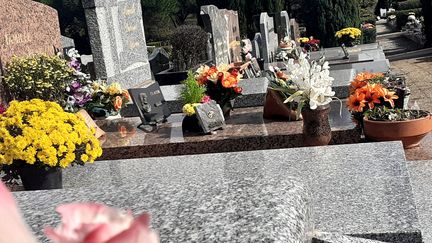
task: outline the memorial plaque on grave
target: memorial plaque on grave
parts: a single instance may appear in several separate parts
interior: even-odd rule
[[[197,116],[200,125],[205,133],[210,133],[210,132],[218,130],[225,127],[225,121],[222,110],[218,104],[214,101],[212,100],[211,102],[203,104],[200,105],[195,107],[196,116]]]
[[[148,86],[144,88],[128,89],[133,101],[137,108],[139,112],[142,123],[141,125],[155,125],[159,123],[165,122],[167,117],[169,117],[171,113],[169,110],[160,88],[157,83],[154,82]]]
[[[137,0],[120,1],[108,0],[83,0],[89,32],[91,46],[93,54],[97,78],[106,79],[110,82],[118,82],[124,87],[129,88],[134,87],[145,80],[151,79],[151,71],[147,53],[147,49],[142,17],[141,1]]]

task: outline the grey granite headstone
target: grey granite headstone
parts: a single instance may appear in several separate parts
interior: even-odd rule
[[[74,39],[67,37],[62,35],[61,38],[61,42],[62,48],[64,48],[65,50],[65,48],[69,49],[71,48],[75,48],[75,44]]]
[[[278,36],[275,31],[274,23],[274,19],[271,17],[265,12],[260,14],[260,30],[263,41],[262,42],[262,51],[263,49],[262,57],[266,63],[273,62],[278,46]]]
[[[210,132],[218,130],[225,127],[225,121],[222,110],[218,104],[214,101],[212,99],[212,101],[195,107],[196,116],[197,116],[200,125],[205,133],[210,133]]]
[[[228,20],[225,16],[224,11],[220,11],[216,6],[212,5],[201,6],[201,14],[205,26],[205,30],[212,35],[211,41],[213,48],[213,60],[215,63],[217,65],[230,63],[229,36],[229,27]]]
[[[169,54],[162,48],[155,48],[155,49],[151,55],[149,57],[149,62],[153,73],[156,74],[162,71],[166,70],[170,68],[169,61]]]
[[[300,30],[299,25],[295,19],[290,19],[290,24],[291,38],[292,40],[296,40],[297,41],[300,37],[301,33],[300,35]]]
[[[96,78],[106,79],[110,82],[118,82],[125,88],[130,88],[135,87],[139,84],[151,79],[151,72],[147,54],[147,49],[142,17],[141,0],[82,0],[85,11],[96,73]]]
[[[281,30],[283,31],[282,36],[289,37],[291,40],[291,34],[290,22],[289,16],[287,11],[281,11],[280,15],[281,19]]]
[[[240,32],[240,29],[238,15],[237,11],[236,11],[224,9],[219,11],[224,12],[224,16],[226,20],[227,18],[228,28],[228,39],[230,55],[230,62],[238,62],[242,61],[241,56]]]
[[[254,38],[252,42],[252,55],[257,58],[261,58],[262,56],[262,45],[263,43],[261,33],[256,33]]]

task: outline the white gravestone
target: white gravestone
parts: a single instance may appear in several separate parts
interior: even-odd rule
[[[263,60],[267,63],[273,62],[276,51],[278,47],[278,36],[275,31],[274,24],[274,19],[271,17],[265,12],[261,13],[260,20],[260,30],[263,42],[262,43],[262,48],[263,52],[261,56],[265,59]]]

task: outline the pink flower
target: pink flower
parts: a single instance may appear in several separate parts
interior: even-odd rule
[[[201,101],[201,103],[209,103],[211,100],[210,96],[204,96]]]
[[[149,214],[143,214],[134,219],[131,212],[125,212],[99,204],[87,203],[89,204],[72,204],[62,205],[57,208],[57,212],[62,216],[62,223],[57,229],[49,228],[45,229],[45,233],[54,243],[159,243],[158,235],[149,229],[150,218]]]
[[[0,184],[0,220],[0,238],[0,242],[22,242],[35,243],[36,241],[34,237],[22,219],[22,218],[12,195],[1,181]]]
[[[2,104],[0,104],[0,114],[2,114],[6,111],[6,107]]]

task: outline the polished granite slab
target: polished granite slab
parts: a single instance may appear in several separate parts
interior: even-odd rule
[[[89,185],[76,189],[28,192],[13,193],[16,197],[26,220],[41,242],[49,242],[42,235],[44,226],[58,226],[59,220],[55,212],[55,207],[61,204],[75,202],[97,202],[124,209],[130,209],[135,213],[149,212],[152,216],[151,224],[158,233],[162,242],[310,242],[313,234],[312,199],[310,192],[298,179],[286,177],[282,178],[250,179],[230,178],[226,178],[209,183],[205,181],[192,181],[180,184],[162,184],[155,181],[125,186],[104,185],[102,190],[95,190]],[[193,169],[205,169],[197,167]]]
[[[181,156],[107,161],[99,161],[92,165],[71,168],[64,171],[64,187],[68,189],[75,188],[86,188],[87,192],[103,194],[104,188],[126,185],[201,185],[218,185],[221,181],[240,180],[273,182],[292,176],[297,177],[312,190],[315,229],[326,232],[331,232],[389,242],[422,242],[415,205],[401,142],[386,142],[384,143],[373,143],[285,149]],[[128,194],[132,197],[143,194]],[[257,191],[264,190],[260,185]]]
[[[157,127],[151,133],[136,128],[140,123],[139,117],[95,121],[107,134],[103,141],[103,155],[101,160],[112,159],[120,159],[154,157],[195,154],[257,150],[268,149],[298,147],[303,147],[302,129],[303,121],[290,122],[284,121],[274,121],[263,119],[263,107],[253,107],[247,108],[235,109],[230,118],[226,121],[227,125],[224,130],[219,130],[216,134],[202,135],[191,133],[183,133],[182,126],[183,114],[174,114],[169,117],[168,122]],[[334,101],[331,107],[330,121],[333,137],[330,144],[340,144],[357,143],[361,141],[360,132],[351,119],[351,115],[342,102],[342,114],[340,114],[341,103]]]

